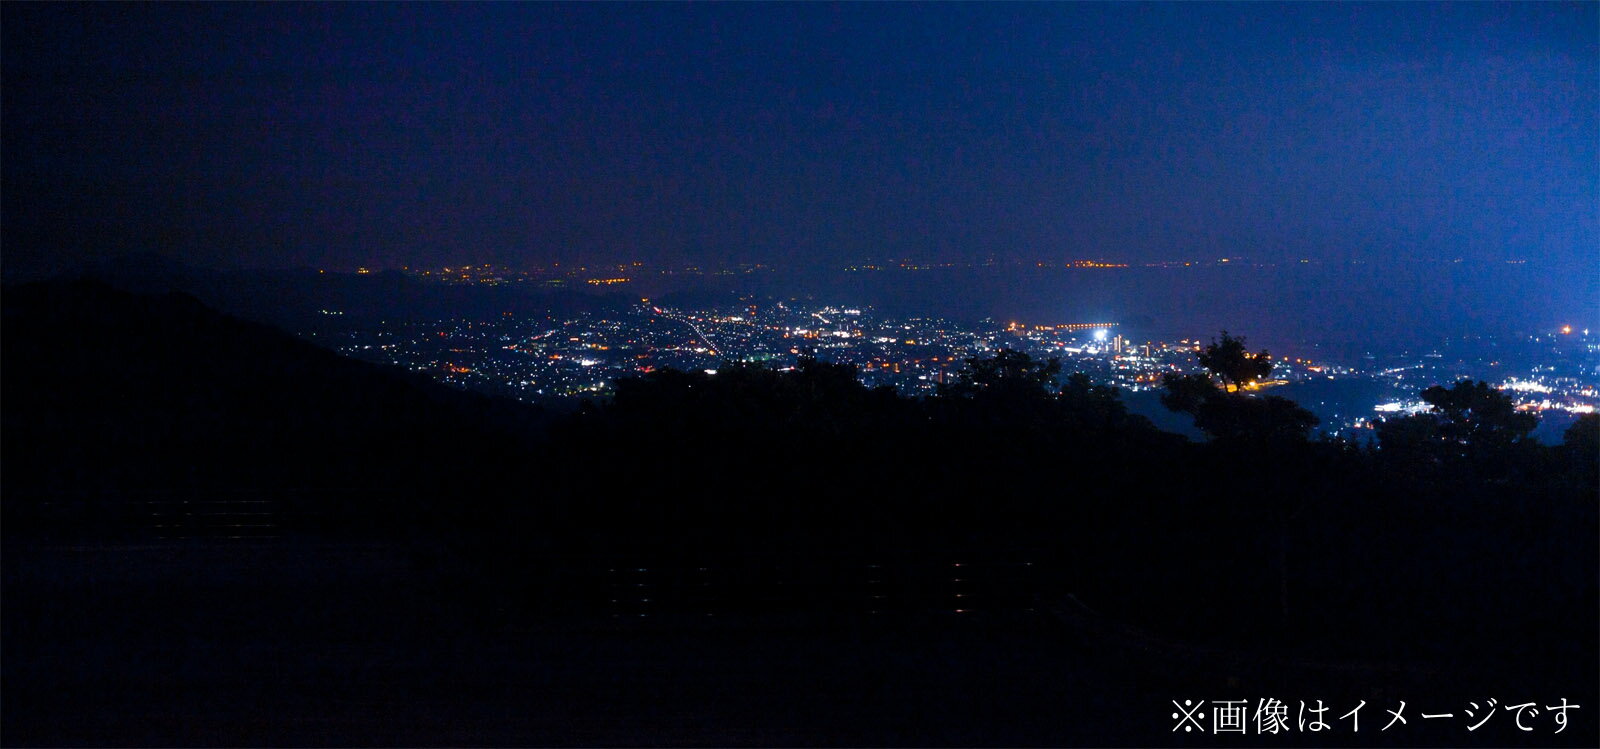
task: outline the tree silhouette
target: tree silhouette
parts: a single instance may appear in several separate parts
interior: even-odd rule
[[[1236,445],[1249,444],[1260,448],[1302,443],[1307,439],[1309,431],[1319,423],[1318,417],[1291,400],[1275,396],[1256,397],[1242,394],[1220,394],[1204,401],[1194,413],[1196,426],[1219,442]]]
[[[1600,414],[1590,413],[1582,416],[1564,432],[1564,441],[1560,448],[1559,452],[1564,464],[1571,467],[1575,476],[1575,485],[1587,488],[1592,488],[1600,484]]]
[[[1291,523],[1309,505],[1304,501],[1279,501],[1292,488],[1268,457],[1292,457],[1306,445],[1309,431],[1319,422],[1316,416],[1289,399],[1273,396],[1259,397],[1239,390],[1271,374],[1273,366],[1265,350],[1252,355],[1245,349],[1244,341],[1222,330],[1221,337],[1198,354],[1201,365],[1223,382],[1225,389],[1207,375],[1165,374],[1161,402],[1170,410],[1192,414],[1195,426],[1205,433],[1233,459],[1241,461],[1244,469],[1257,476],[1238,494],[1238,503],[1253,508],[1273,529],[1267,532],[1275,536],[1277,582],[1280,626],[1289,626],[1289,555]]]
[[[1421,399],[1431,406],[1430,412],[1375,422],[1379,445],[1398,454],[1437,461],[1503,451],[1524,444],[1538,424],[1538,416],[1517,411],[1513,400],[1485,382],[1464,379],[1449,388],[1433,385],[1421,392]]]
[[[966,367],[958,374],[958,382],[945,390],[945,394],[969,396],[981,393],[996,397],[1048,397],[1054,393],[1056,378],[1062,370],[1059,359],[1053,357],[1045,361],[1034,360],[1028,353],[1002,348],[997,354],[989,358],[972,357],[965,360]]]
[[[1587,457],[1591,462],[1600,456],[1600,414],[1591,413],[1580,416],[1564,433],[1563,447],[1578,457]]]
[[[1187,413],[1196,415],[1202,404],[1211,399],[1222,395],[1222,391],[1209,376],[1195,374],[1185,375],[1170,373],[1163,376],[1163,392],[1160,397],[1162,404],[1171,411]]]
[[[1163,377],[1164,391],[1160,400],[1169,410],[1191,414],[1195,419],[1195,425],[1214,440],[1231,444],[1253,443],[1256,447],[1304,442],[1309,432],[1318,422],[1317,417],[1290,400],[1271,396],[1260,398],[1237,391],[1271,374],[1273,366],[1266,350],[1252,354],[1245,348],[1244,339],[1222,331],[1220,340],[1215,341],[1198,354],[1199,362],[1224,385],[1220,388],[1210,376],[1196,374],[1182,375],[1169,373]]]
[[[1536,415],[1517,411],[1512,399],[1482,381],[1475,382],[1463,379],[1448,389],[1436,384],[1424,390],[1420,396],[1441,416],[1442,433],[1445,438],[1464,444],[1503,446],[1525,440],[1537,426],[1538,419]]]
[[[1219,340],[1215,340],[1198,354],[1199,363],[1223,381],[1224,387],[1231,391],[1268,377],[1273,368],[1268,352],[1264,350],[1253,354],[1247,351],[1243,337],[1234,338],[1224,329]]]

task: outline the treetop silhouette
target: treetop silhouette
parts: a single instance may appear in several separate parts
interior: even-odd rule
[[[1197,355],[1201,365],[1223,381],[1224,388],[1230,391],[1243,388],[1268,377],[1274,368],[1266,349],[1253,354],[1248,351],[1243,337],[1235,337],[1223,330],[1220,339],[1215,340]]]

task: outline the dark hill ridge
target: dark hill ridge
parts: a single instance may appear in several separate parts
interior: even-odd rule
[[[980,361],[946,394],[918,400],[864,387],[850,367],[810,359],[790,372],[732,363],[713,374],[662,370],[619,383],[615,398],[581,408],[544,431],[542,413],[347,359],[272,329],[214,313],[189,296],[132,294],[82,280],[4,290],[4,620],[5,737],[18,744],[436,744],[640,743],[1063,744],[1160,745],[1170,726],[1143,720],[1172,698],[1281,698],[1445,711],[1490,698],[1594,705],[1596,426],[1591,418],[1559,448],[1494,441],[1468,452],[1423,439],[1410,452],[1303,439],[1256,440],[1245,407],[1217,410],[1218,440],[1190,443],[1127,413],[1117,392],[1068,375],[1062,388],[1045,383],[1053,366],[1010,352]],[[266,543],[93,543],[80,521],[100,517],[114,534],[119,507],[184,502],[185,523],[251,524],[229,502],[262,501],[318,531]],[[1544,715],[1541,733],[1519,736],[1508,722],[1484,740],[1595,746],[1592,718],[1555,737]],[[1091,715],[1054,712],[1057,701],[1135,718],[1086,734]],[[1393,734],[1401,744],[1461,745],[1464,726],[1451,732]],[[1136,666],[1107,647],[1120,640],[1147,662]],[[609,733],[569,721],[586,709]],[[508,726],[505,734],[462,735],[479,727]]]
[[[527,405],[455,390],[403,371],[348,359],[270,327],[221,315],[185,294],[140,295],[121,291],[93,280],[44,282],[5,288],[3,310],[5,496],[9,512],[43,501],[114,501],[158,495],[196,498],[283,491],[374,498],[397,504],[427,504],[443,492],[487,487],[495,474],[525,454],[543,421],[543,413]]]
[[[606,310],[635,300],[633,294],[595,292],[520,284],[493,287],[473,284],[452,285],[421,280],[395,270],[367,274],[323,272],[310,268],[263,270],[227,270],[193,266],[155,253],[128,254],[81,269],[77,276],[103,281],[116,288],[144,294],[179,292],[192,295],[210,307],[241,318],[301,331],[323,322],[321,310],[338,310],[349,318],[372,320],[425,320],[463,317],[492,318],[507,312],[520,316]]]

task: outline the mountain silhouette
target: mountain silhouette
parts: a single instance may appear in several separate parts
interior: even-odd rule
[[[546,417],[533,406],[452,389],[403,370],[352,360],[267,326],[219,314],[185,293],[133,294],[90,279],[8,286],[4,293],[4,489],[8,516],[51,501],[100,504],[152,496],[202,498],[257,492],[288,492],[415,509],[487,487],[489,477],[525,450]]]

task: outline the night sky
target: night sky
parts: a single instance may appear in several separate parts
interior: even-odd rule
[[[1600,5],[1585,4],[775,5],[5,4],[3,8],[3,240],[7,276],[60,271],[97,258],[150,250],[213,267],[328,267],[621,261],[782,263],[818,267],[896,256],[931,261],[1100,258],[1128,262],[1237,255],[1265,261],[1464,260],[1489,270],[1515,259],[1550,268],[1551,291],[1593,301],[1596,272]]]

